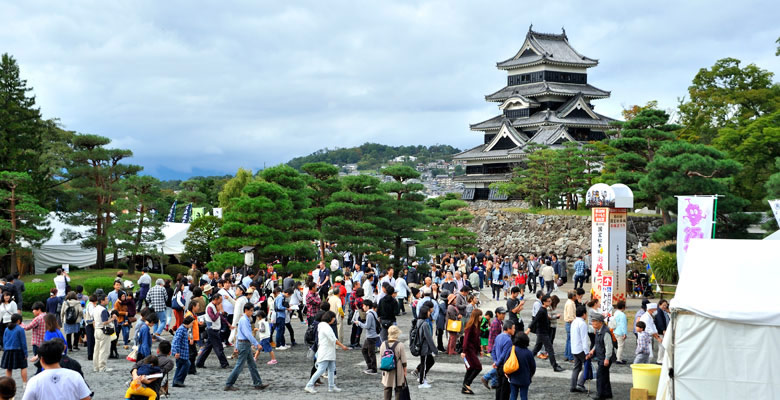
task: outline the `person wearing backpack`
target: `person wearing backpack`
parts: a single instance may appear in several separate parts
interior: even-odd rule
[[[414,372],[419,378],[418,389],[426,389],[431,388],[430,381],[427,376],[435,362],[434,358],[438,351],[433,339],[433,322],[431,321],[432,309],[426,305],[424,305],[419,315],[418,321],[416,342],[412,346],[419,347],[420,363]]]
[[[75,292],[72,291],[67,295],[61,311],[61,319],[63,322],[63,328],[67,341],[67,349],[70,351],[77,351],[79,338],[78,335],[82,318],[82,307],[80,301],[78,300]]]
[[[375,351],[377,342],[380,337],[379,318],[376,311],[377,307],[375,303],[370,300],[365,300],[363,303],[363,308],[366,314],[365,322],[361,322],[360,320],[354,321],[357,325],[366,331],[366,338],[361,350],[363,356],[366,363],[367,369],[363,372],[369,375],[373,375],[377,374],[377,365]]]
[[[388,339],[380,347],[379,354],[381,354],[380,364],[380,368],[383,372],[382,381],[384,388],[384,400],[391,400],[393,390],[395,389],[395,399],[400,400],[401,392],[406,383],[407,365],[407,358],[404,343],[399,340],[401,330],[396,326],[391,326],[388,330]]]

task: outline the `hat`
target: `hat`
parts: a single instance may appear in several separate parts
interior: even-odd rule
[[[656,303],[649,303],[647,306],[647,311],[658,308],[658,304]]]
[[[209,284],[208,283],[203,287],[202,292],[205,293],[209,291],[213,290],[213,287]]]
[[[474,272],[478,272],[479,271],[479,267],[476,267],[476,265],[473,269]]]
[[[499,307],[495,309],[495,313],[498,314],[505,314],[507,312],[506,308],[502,307]]]
[[[335,282],[343,282],[344,280],[345,279],[341,276],[339,276],[335,278]]]
[[[415,267],[419,265],[417,261],[416,261],[411,264],[414,268]]]
[[[453,294],[449,294],[447,298],[447,304],[451,304],[456,301],[457,295]]]
[[[600,314],[595,314],[592,316],[592,320],[594,321],[598,321],[603,323],[604,321],[604,316]]]
[[[236,287],[236,289],[238,289],[242,291],[244,293],[246,293],[246,289],[243,284],[238,284]]]
[[[249,294],[253,294],[255,290],[255,288],[250,286],[251,287],[247,288],[246,293]]]

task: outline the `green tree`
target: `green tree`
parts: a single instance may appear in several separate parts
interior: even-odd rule
[[[393,263],[400,267],[401,259],[407,256],[402,245],[402,239],[422,240],[423,236],[419,229],[425,222],[422,215],[424,195],[420,192],[425,189],[423,184],[409,181],[418,179],[421,175],[414,168],[402,165],[394,165],[382,169],[381,174],[392,177],[393,181],[383,183],[379,186],[384,192],[390,195],[391,199],[388,203],[389,208],[388,221],[392,229],[391,243],[393,243],[394,254]]]
[[[241,168],[239,168],[235,176],[225,183],[218,195],[219,204],[224,210],[228,210],[231,206],[234,198],[245,196],[243,189],[253,178],[252,171]]]
[[[680,120],[684,127],[680,132],[680,137],[688,141],[709,144],[715,137],[719,129],[729,127],[734,128],[750,120],[777,110],[780,97],[780,86],[772,81],[774,74],[753,64],[741,67],[741,61],[733,58],[725,58],[717,61],[710,69],[703,68],[697,73],[688,89],[689,101],[681,100],[679,107]]]
[[[223,220],[215,216],[205,215],[193,221],[188,229],[186,238],[182,241],[185,247],[185,253],[192,259],[198,260],[200,262],[208,263],[212,261],[214,253],[210,244],[218,237],[219,231],[223,224]]]
[[[468,210],[468,202],[446,196],[427,200],[423,212],[429,221],[426,225],[428,229],[425,233],[425,239],[419,244],[436,254],[444,252],[459,251],[471,252],[476,251],[476,234],[463,227],[472,220],[473,216]]]
[[[355,255],[387,249],[386,239],[393,235],[388,228],[388,196],[379,187],[380,182],[377,178],[366,175],[342,177],[342,189],[331,196],[331,202],[325,208],[326,217],[323,228],[326,238],[337,243],[339,247],[350,251]]]
[[[10,254],[10,270],[12,274],[17,272],[16,251],[21,247],[23,241],[36,246],[51,237],[51,232],[46,221],[48,211],[39,205],[36,199],[24,191],[29,188],[31,181],[29,175],[23,172],[0,171],[0,203],[4,214],[9,216],[0,220],[0,257]]]
[[[110,229],[109,236],[113,245],[117,249],[130,254],[128,265],[128,274],[135,273],[136,256],[153,252],[156,248],[155,244],[165,238],[162,230],[164,219],[153,206],[161,196],[160,181],[156,178],[149,176],[130,175],[121,180],[123,195],[115,203],[113,208],[117,211]],[[117,258],[114,258],[114,266],[117,267]]]
[[[552,178],[555,183],[554,186],[560,189],[559,197],[565,198],[564,208],[568,209],[577,209],[578,201],[579,196],[585,192],[587,183],[585,174],[586,164],[583,150],[580,149],[581,144],[574,142],[566,142],[561,149],[554,152],[554,157],[553,162],[555,166]]]
[[[722,128],[712,143],[716,148],[727,153],[729,157],[741,163],[744,168],[734,178],[735,194],[751,201],[751,205],[754,210],[764,209],[764,199],[766,195],[766,190],[763,183],[767,181],[770,175],[779,171],[775,165],[774,160],[780,152],[780,110],[750,121],[747,125],[743,125],[733,128]]]
[[[341,184],[338,179],[338,168],[333,165],[322,162],[304,164],[301,168],[308,176],[307,185],[310,190],[309,194],[312,202],[308,211],[308,215],[314,222],[314,228],[317,232],[316,240],[318,241],[320,259],[325,261],[325,248],[324,221],[327,216],[327,205],[330,203],[332,194],[341,189]]]
[[[290,166],[284,164],[264,169],[260,175],[263,180],[275,183],[282,187],[285,191],[289,200],[292,204],[292,211],[288,217],[287,226],[288,241],[283,244],[279,252],[284,267],[291,259],[300,260],[305,260],[313,258],[315,253],[311,244],[311,239],[317,236],[313,228],[313,223],[309,215],[309,208],[312,202],[311,197],[311,189],[307,187],[306,177]]]
[[[768,199],[776,199],[780,198],[780,157],[775,158],[775,167],[778,172],[772,174],[764,185],[767,192]]]
[[[276,183],[255,180],[249,183],[243,189],[246,196],[238,197],[231,209],[224,214],[223,224],[217,238],[212,241],[212,246],[217,252],[209,265],[225,267],[243,265],[244,257],[236,251],[244,246],[254,246],[260,261],[267,262],[272,261],[283,255],[285,244],[289,242],[290,235],[289,231],[293,208],[293,204],[290,200],[285,189]]]
[[[74,151],[71,156],[71,162],[67,174],[71,180],[70,185],[76,192],[79,199],[80,210],[71,213],[65,218],[67,222],[73,225],[79,225],[94,226],[82,234],[71,231],[65,231],[66,238],[70,240],[82,239],[82,246],[86,248],[95,248],[97,253],[96,258],[96,269],[102,269],[105,264],[105,253],[110,240],[108,234],[112,220],[112,214],[116,211],[112,203],[121,196],[121,178],[135,174],[142,169],[139,166],[121,163],[122,160],[132,156],[132,151],[121,149],[109,149],[104,146],[110,144],[110,139],[96,135],[78,134],[73,137],[73,145]]]
[[[626,122],[617,122],[619,137],[609,140],[609,145],[618,151],[615,155],[605,157],[605,167],[601,178],[608,183],[622,183],[631,187],[636,201],[644,203],[651,207],[656,205],[662,198],[651,195],[642,191],[638,183],[647,173],[647,165],[652,162],[659,148],[665,144],[677,140],[674,131],[680,128],[674,125],[668,124],[669,116],[664,110],[647,109],[642,111],[634,118]],[[667,211],[662,211],[664,222],[670,223]]]

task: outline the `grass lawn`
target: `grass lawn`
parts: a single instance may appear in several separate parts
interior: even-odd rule
[[[518,208],[504,208],[502,211],[513,213],[535,214],[540,215],[578,216],[584,216],[586,217],[591,215],[591,210],[587,209],[583,210],[571,210],[553,209],[531,208]],[[652,214],[638,214],[640,213],[629,212],[628,215],[634,217],[652,217],[661,218],[660,214],[656,215]]]
[[[106,268],[102,270],[73,269],[69,274],[72,282],[77,282],[96,277],[115,277],[118,270],[111,268]],[[19,278],[26,283],[32,282],[33,279],[39,279],[45,282],[52,282],[57,273],[52,273],[50,274],[26,275]],[[134,281],[134,284],[141,275],[138,271],[131,275],[126,270],[123,279]],[[169,278],[169,275],[151,274],[153,281],[158,278]]]

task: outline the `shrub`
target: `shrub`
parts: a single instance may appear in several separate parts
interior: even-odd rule
[[[191,268],[183,265],[177,264],[170,264],[165,266],[164,265],[164,270],[165,274],[170,275],[172,279],[176,277],[179,273],[186,276]]]
[[[306,262],[290,261],[283,270],[286,272],[292,272],[294,277],[299,277],[303,275],[307,275],[309,271],[313,270],[317,263],[316,261],[310,262]]]
[[[30,283],[25,283],[25,291],[23,294],[23,310],[31,310],[34,303],[38,301],[45,303],[49,297],[51,289],[55,287],[54,282],[48,281],[50,282]]]
[[[71,281],[71,287],[74,287],[79,284],[84,287],[84,293],[89,294],[94,293],[96,289],[101,288],[107,294],[113,290],[113,286],[115,278],[113,277],[92,277],[94,278],[89,278],[83,281]]]
[[[660,251],[650,257],[649,260],[653,273],[658,281],[669,284],[676,284],[678,280],[678,276],[676,254],[671,253],[664,251]]]

